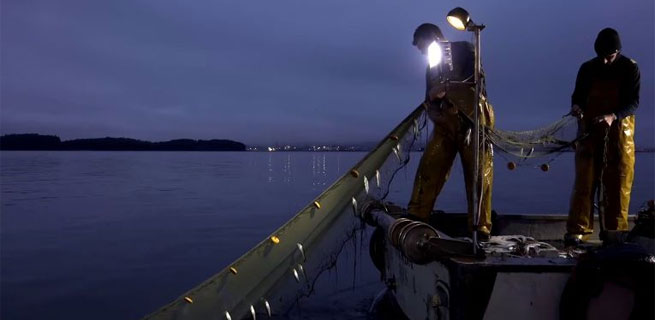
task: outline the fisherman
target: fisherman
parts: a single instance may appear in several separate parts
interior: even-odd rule
[[[597,56],[581,65],[577,77],[572,99],[571,114],[578,116],[578,133],[588,135],[576,143],[575,158],[575,182],[572,194],[565,243],[569,245],[575,245],[586,239],[593,230],[594,195],[600,190],[599,199],[600,210],[604,211],[604,229],[609,230],[628,230],[627,218],[634,173],[635,152],[634,141],[635,112],[639,103],[640,77],[639,69],[635,61],[621,54],[621,43],[618,32],[611,28],[605,28],[598,33],[594,46]]]
[[[416,175],[411,199],[408,205],[409,213],[424,221],[428,221],[437,197],[448,177],[456,154],[459,152],[464,172],[469,216],[469,227],[473,230],[473,188],[473,183],[475,166],[474,149],[472,134],[475,97],[475,87],[473,83],[475,54],[473,44],[461,41],[449,43],[452,56],[452,71],[446,66],[439,67],[428,66],[426,74],[426,96],[425,104],[429,117],[434,124],[434,131],[420,161]],[[479,158],[478,193],[482,190],[478,237],[483,240],[488,239],[491,229],[491,195],[493,174],[492,151],[491,144],[485,143],[484,150],[480,150]],[[431,50],[442,50],[431,46],[440,45],[446,46],[446,40],[441,31],[435,24],[424,23],[414,31],[413,44],[422,54],[429,55]],[[483,87],[480,102],[480,126],[494,127],[494,116],[492,106],[486,102],[486,95]],[[444,76],[444,72],[448,73],[448,80]]]

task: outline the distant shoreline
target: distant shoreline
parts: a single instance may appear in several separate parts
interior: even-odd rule
[[[160,142],[153,142],[127,138],[115,138],[111,137],[88,139],[78,139],[62,141],[58,136],[51,135],[31,134],[8,134],[0,137],[0,150],[5,151],[245,151],[247,147],[243,143],[235,141],[222,139],[202,140],[184,139],[178,139]]]
[[[0,136],[0,150],[5,151],[200,151],[204,152],[211,151],[237,151],[260,152],[367,152],[374,149],[374,143],[366,143],[354,145],[311,145],[293,146],[289,145],[283,146],[247,146],[243,143],[231,140],[219,139],[206,140],[178,139],[160,142],[153,142],[127,138],[116,138],[110,137],[86,139],[77,139],[62,141],[58,136],[35,134],[9,134]],[[634,152],[641,153],[655,153],[655,148],[651,147],[637,148]],[[416,149],[411,152],[421,152],[424,150]],[[572,149],[561,152],[575,152]]]

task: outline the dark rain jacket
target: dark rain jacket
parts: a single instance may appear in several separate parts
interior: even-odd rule
[[[470,42],[460,41],[451,43],[452,62],[453,70],[447,71],[450,82],[446,91],[446,95],[444,99],[430,99],[429,95],[431,88],[440,82],[439,73],[442,72],[442,68],[436,67],[427,69],[426,76],[426,101],[430,101],[430,106],[428,113],[431,120],[436,121],[444,113],[455,114],[462,111],[469,118],[473,117],[474,107],[474,75],[475,53],[474,47]],[[481,84],[482,96],[486,96],[484,81],[484,75],[482,71],[481,78]]]
[[[574,92],[572,96],[572,104],[578,104],[584,113],[586,119],[591,119],[597,116],[614,113],[619,120],[634,114],[639,104],[640,74],[639,69],[635,61],[620,54],[613,63],[609,65],[604,64],[602,58],[594,58],[582,64],[578,73]]]
[[[475,57],[474,46],[469,42],[463,41],[451,42],[451,48],[453,64],[453,71],[449,71],[450,80],[457,81],[465,81],[470,80],[473,82]],[[433,85],[434,79],[438,77],[440,70],[438,67],[432,68],[428,67],[426,73],[426,101],[429,101],[429,92]],[[435,104],[439,104],[440,100],[436,99],[432,101]]]

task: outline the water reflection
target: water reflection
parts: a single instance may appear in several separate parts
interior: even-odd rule
[[[267,177],[267,181],[270,183],[274,182],[273,175],[273,153],[268,152],[267,171],[268,175]]]
[[[315,189],[323,189],[323,187],[327,185],[326,153],[320,154],[312,154],[312,187]]]
[[[293,182],[292,169],[292,155],[291,153],[287,153],[287,154],[284,161],[282,170],[283,174],[283,182],[288,183],[289,183]]]

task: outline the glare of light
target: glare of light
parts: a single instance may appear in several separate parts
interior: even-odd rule
[[[447,19],[450,24],[455,28],[458,30],[462,31],[466,28],[464,23],[459,18],[452,16],[448,16]]]
[[[441,63],[442,57],[442,52],[441,48],[438,43],[435,41],[428,46],[428,60],[430,68],[431,68]]]

